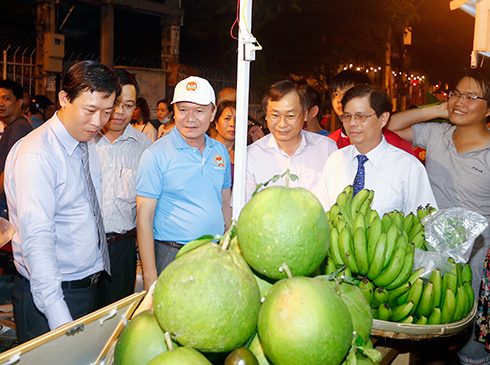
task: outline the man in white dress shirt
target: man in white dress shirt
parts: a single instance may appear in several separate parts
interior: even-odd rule
[[[99,283],[99,307],[104,307],[133,293],[135,284],[137,260],[136,245],[136,175],[139,162],[142,154],[151,144],[150,139],[143,133],[133,128],[130,124],[139,92],[138,83],[130,73],[122,69],[114,69],[122,88],[121,93],[116,101],[113,112],[109,121],[94,139],[101,164],[102,178],[102,208],[111,264],[111,275],[102,273]]]
[[[374,198],[371,207],[377,211],[381,216],[385,213],[396,209],[405,213],[416,212],[417,206],[424,206],[430,203],[433,207],[437,207],[424,166],[412,155],[387,143],[382,133],[383,128],[388,122],[392,109],[392,104],[387,94],[370,85],[362,85],[349,89],[342,100],[343,112],[341,120],[349,138],[353,144],[335,152],[330,156],[324,168],[317,195],[324,206],[325,210],[329,210],[345,187],[356,182],[360,183],[359,189],[365,188],[374,190]]]
[[[302,187],[314,192],[328,157],[337,147],[334,141],[323,136],[303,130],[304,125],[308,115],[307,109],[308,103],[306,94],[302,87],[289,80],[283,80],[273,84],[264,98],[262,105],[265,112],[268,128],[271,133],[257,141],[248,147],[247,154],[246,201],[250,200],[258,184],[265,183],[276,175],[281,175],[288,169],[300,179],[288,182],[290,187]],[[280,179],[276,182],[268,185],[284,185],[284,181]]]

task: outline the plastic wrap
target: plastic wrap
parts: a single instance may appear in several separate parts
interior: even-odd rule
[[[425,236],[427,251],[416,249],[414,261],[414,268],[424,267],[425,271],[422,277],[426,277],[435,269],[440,269],[442,274],[452,270],[452,265],[448,263],[447,259],[451,257],[459,264],[466,264],[469,260],[476,237],[481,234],[488,224],[486,218],[475,212],[463,208],[455,207],[457,208],[441,209],[427,216],[421,220],[425,229]]]

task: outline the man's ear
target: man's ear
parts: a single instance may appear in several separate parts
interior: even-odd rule
[[[58,95],[58,96],[60,107],[65,107],[68,103],[69,102],[67,92],[63,90],[61,90]]]
[[[317,116],[319,112],[319,107],[317,105],[313,106],[309,111],[309,114],[311,118],[313,118]]]
[[[380,118],[382,122],[382,128],[384,128],[387,124],[390,118],[390,113],[388,112],[384,112],[380,117]]]

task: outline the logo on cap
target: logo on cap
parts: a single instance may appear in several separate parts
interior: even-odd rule
[[[186,84],[186,90],[189,91],[196,91],[198,87],[197,83],[195,81],[191,81]]]

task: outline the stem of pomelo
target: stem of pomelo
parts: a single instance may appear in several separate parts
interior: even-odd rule
[[[172,351],[174,349],[173,346],[169,332],[165,332],[164,337],[165,337],[165,341],[168,349],[168,351]]]
[[[281,268],[285,271],[288,278],[292,278],[293,276],[289,267],[286,263],[283,263],[281,266]]]
[[[227,250],[229,246],[231,239],[230,239],[233,229],[235,228],[236,222],[237,221],[233,220],[228,231],[225,233],[223,238],[221,242],[221,249],[223,250]]]

